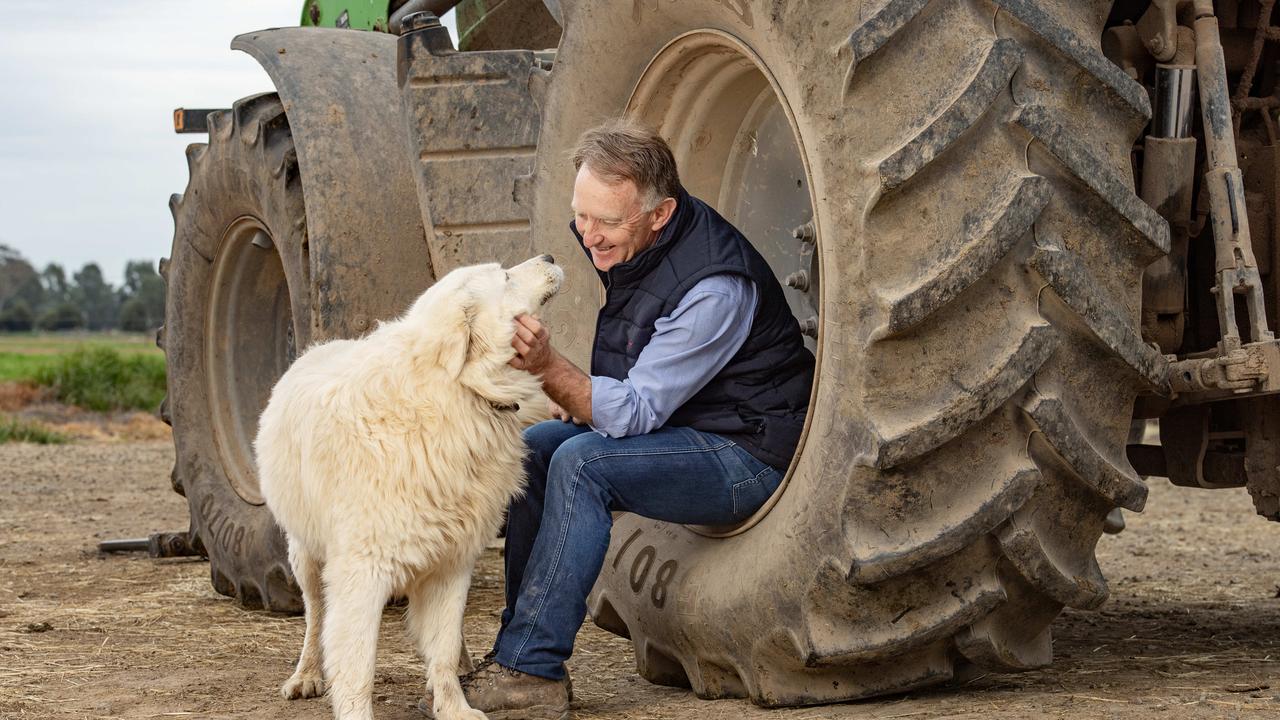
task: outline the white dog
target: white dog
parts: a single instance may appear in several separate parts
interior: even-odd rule
[[[333,341],[312,347],[283,374],[263,412],[255,445],[263,497],[288,539],[290,562],[304,598],[306,631],[296,671],[280,690],[287,699],[322,695],[327,680],[336,719],[371,719],[376,646],[382,610],[390,595],[408,596],[408,629],[427,665],[427,687],[433,690],[435,717],[448,720],[485,717],[466,703],[456,672],[470,665],[461,636],[465,601],[475,560],[496,531],[509,501],[524,487],[522,427],[547,406],[537,377],[510,367],[516,314],[534,313],[558,291],[564,274],[545,254],[505,271],[497,264],[463,267],[448,274],[419,297],[403,317],[383,324],[363,339]]]

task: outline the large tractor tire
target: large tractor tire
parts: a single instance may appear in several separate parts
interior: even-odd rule
[[[188,146],[189,183],[185,192],[170,199],[175,225],[172,255],[167,266],[166,326],[160,333],[168,364],[167,416],[175,430],[176,462],[173,474],[174,487],[188,498],[192,533],[209,557],[214,588],[247,606],[282,611],[301,611],[301,599],[288,567],[284,540],[260,494],[252,449],[258,417],[275,383],[310,337],[306,217],[295,149],[283,106],[275,94],[261,94],[238,101],[231,110],[209,115],[209,143]]]
[[[1104,58],[1099,44],[1110,3],[1069,0],[894,0],[872,3],[755,2],[748,0],[562,3],[564,26],[538,147],[537,238],[558,238],[565,258],[580,258],[563,228],[574,174],[566,159],[580,132],[624,111],[654,125],[672,143],[686,186],[745,229],[782,277],[809,256],[787,230],[812,217],[794,236],[815,239],[817,278],[790,281],[814,302],[818,370],[805,434],[783,485],[763,510],[738,529],[693,528],[621,515],[589,608],[596,623],[634,641],[639,674],[656,683],[689,686],[703,698],[746,696],[766,707],[834,702],[943,683],[965,664],[1012,672],[1051,662],[1050,624],[1064,606],[1095,608],[1108,596],[1093,550],[1113,507],[1141,510],[1147,491],[1125,458],[1125,442],[1138,389],[1164,387],[1165,361],[1139,337],[1142,269],[1168,249],[1168,226],[1134,194],[1129,149],[1151,113],[1144,89]],[[599,302],[594,277],[583,261],[549,319],[567,332],[570,355],[584,360],[589,336],[581,309]]]

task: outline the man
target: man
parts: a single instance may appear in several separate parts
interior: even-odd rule
[[[664,141],[651,130],[620,120],[585,132],[576,151],[572,230],[604,283],[607,299],[599,314],[589,376],[554,350],[548,330],[535,317],[519,316],[513,365],[541,376],[556,419],[527,429],[529,490],[510,507],[506,537],[506,604],[494,649],[463,685],[474,708],[501,716],[561,718],[567,716],[571,689],[564,665],[586,613],[586,599],[605,560],[614,510],[679,523],[727,526],[751,516],[777,488],[799,440],[815,366],[771,268],[732,225],[681,187],[673,155]]]

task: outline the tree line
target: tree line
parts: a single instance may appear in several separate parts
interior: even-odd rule
[[[165,292],[164,282],[151,262],[130,260],[126,265],[123,285],[117,288],[107,281],[97,263],[88,263],[69,277],[61,265],[52,262],[39,272],[14,248],[0,243],[0,331],[61,330],[84,329],[99,331],[116,329],[133,332],[142,332],[154,329],[163,323]]]

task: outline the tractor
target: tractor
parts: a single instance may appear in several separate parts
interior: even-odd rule
[[[1094,553],[1101,534],[1144,506],[1150,477],[1197,489],[1247,487],[1261,516],[1280,520],[1280,347],[1277,342],[1280,47],[1272,0],[868,0],[846,3],[799,0],[466,0],[457,6],[459,48],[439,21],[450,0],[306,0],[299,26],[243,34],[231,44],[262,64],[276,88],[218,111],[176,111],[176,127],[209,136],[188,148],[189,186],[170,200],[175,225],[162,330],[170,383],[162,414],[172,425],[177,455],[171,483],[190,503],[189,543],[209,558],[213,588],[249,607],[300,610],[282,539],[258,491],[251,440],[274,382],[308,344],[365,334],[454,267],[551,253],[566,260],[566,285],[544,318],[559,349],[585,367],[602,291],[567,228],[573,172],[568,153],[583,130],[622,114],[654,126],[672,146],[686,187],[737,225],[772,264],[818,363],[805,433],[781,487],[757,514],[734,528],[687,527],[623,514],[589,605],[593,622],[633,641],[638,673],[653,683],[691,688],[700,698],[747,697],[764,707],[825,703],[899,692],[979,671],[1019,671],[1051,663],[1050,625],[1064,607],[1097,608],[1109,593]]]

